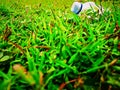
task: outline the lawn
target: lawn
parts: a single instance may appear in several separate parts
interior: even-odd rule
[[[100,15],[93,13],[91,18],[86,18],[86,16],[78,16],[74,14],[69,10],[74,0],[29,0],[0,0],[0,89],[3,90],[99,90],[103,90],[119,89],[120,87],[120,28],[120,1],[111,1],[103,0],[101,3],[105,10],[104,14]],[[101,0],[96,0],[96,3],[99,4]]]

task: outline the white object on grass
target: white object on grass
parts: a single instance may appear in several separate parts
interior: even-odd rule
[[[92,10],[94,11],[92,12],[96,12],[98,10],[100,15],[101,14],[102,14],[104,9],[102,7],[98,6],[93,2],[91,2],[81,3],[76,1],[72,4],[71,11],[74,12],[76,14],[80,15],[80,13],[91,9]],[[96,9],[97,9],[97,10],[96,11]]]

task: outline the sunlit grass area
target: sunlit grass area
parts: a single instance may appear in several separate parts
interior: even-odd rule
[[[97,4],[102,4],[105,10],[102,16],[95,13],[91,14],[91,18],[87,18],[86,16],[82,15],[83,16],[78,16],[74,14],[70,11],[71,6],[74,0],[28,0],[0,0],[0,89],[3,90],[97,90],[101,89],[110,90],[110,88],[115,89],[120,89],[120,81],[119,77],[120,69],[120,12],[119,1],[103,1],[100,3],[100,0],[96,0]]]

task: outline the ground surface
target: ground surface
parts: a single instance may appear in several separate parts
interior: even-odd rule
[[[86,16],[79,17],[70,12],[70,7],[73,1],[73,0],[38,0],[0,0],[0,86],[1,90],[62,90],[93,90],[106,89],[104,90],[119,89],[120,87],[120,42],[120,12],[119,1],[104,1],[101,3],[105,9],[105,13],[101,16],[96,13],[89,14],[92,16],[89,20]],[[97,4],[100,4],[100,1],[96,1]]]

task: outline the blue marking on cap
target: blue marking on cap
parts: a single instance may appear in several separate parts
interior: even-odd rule
[[[81,6],[78,12],[75,13],[78,14],[81,12],[83,5],[81,3]]]

